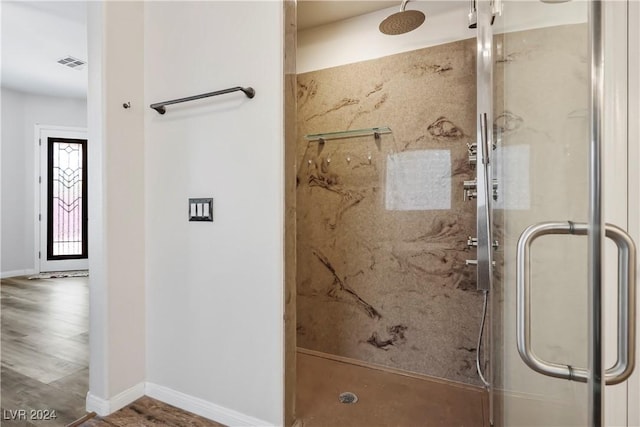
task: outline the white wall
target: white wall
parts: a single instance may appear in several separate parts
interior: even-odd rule
[[[382,34],[378,29],[380,22],[386,17],[399,11],[398,6],[298,32],[297,59],[297,70],[299,74],[311,71],[378,58],[398,53],[410,51],[454,41],[475,37],[475,30],[467,28],[468,1],[456,1],[457,7],[453,10],[435,15],[430,14],[429,1],[410,2],[406,9],[422,11],[426,16],[426,20],[420,28],[406,34],[393,36]]]
[[[105,415],[118,409],[144,394],[146,374],[145,331],[145,217],[144,194],[144,120],[143,27],[144,3],[133,2],[92,2],[89,6],[89,90],[88,94],[89,114],[89,188],[90,314],[90,389],[86,409]],[[125,102],[131,102],[131,109],[122,108]]]
[[[283,152],[283,4],[276,1],[183,2],[149,2],[145,4],[145,104],[237,86],[252,86],[256,91],[255,99],[248,99],[240,92],[200,101],[167,107],[166,116],[146,108],[145,174],[146,178],[147,356],[148,394],[233,425],[281,425],[283,413],[283,217],[284,213]],[[188,197],[214,197],[214,223],[188,222]]]
[[[390,36],[379,33],[378,26],[384,18],[398,11],[398,6],[298,32],[297,61],[297,73],[301,73],[363,61],[451,42],[476,37],[476,29],[468,29],[468,1],[450,0],[456,5],[448,11],[441,12],[441,6],[436,8],[430,5],[431,1],[420,1],[410,2],[406,9],[421,10],[426,16],[426,22],[417,29],[406,34]],[[550,5],[536,1],[522,1],[515,7],[504,6],[508,9],[504,24],[494,30],[508,32],[563,24],[585,22],[585,16],[579,2],[573,2]],[[553,14],[548,13],[553,7]]]
[[[39,207],[35,204],[36,193],[36,146],[34,133],[36,124],[75,127],[87,127],[87,105],[85,99],[51,97],[23,93],[2,87],[1,98],[2,105],[1,130],[1,156],[2,160],[1,175],[1,249],[0,270],[3,277],[32,273],[36,267],[34,222]]]

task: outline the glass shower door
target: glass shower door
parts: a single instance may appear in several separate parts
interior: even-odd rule
[[[590,276],[601,277],[599,253],[604,244],[604,231],[621,248],[618,281],[634,274],[626,257],[633,257],[633,243],[616,227],[605,227],[598,205],[600,194],[590,190],[594,177],[594,158],[590,158],[592,113],[591,84],[598,76],[591,67],[590,24],[589,2],[547,3],[536,1],[504,1],[492,27],[493,123],[490,178],[497,186],[497,194],[491,204],[490,241],[496,240],[499,248],[492,250],[489,258],[494,264],[490,294],[491,314],[491,342],[490,346],[492,421],[495,426],[535,425],[540,426],[601,425],[600,414],[604,381],[597,378],[601,370],[593,356],[603,346],[599,334],[592,333],[588,322],[598,322],[600,296],[589,292]],[[628,349],[623,338],[618,344],[618,370],[626,375],[629,367],[621,367]],[[618,326],[620,336],[631,336],[622,320]],[[620,303],[619,314],[629,317],[628,305]],[[626,289],[623,283],[620,291],[624,300]]]

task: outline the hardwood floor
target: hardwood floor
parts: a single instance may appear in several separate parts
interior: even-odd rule
[[[1,422],[3,426],[23,426],[44,425],[53,427],[67,425],[85,414],[85,401],[88,388],[88,368],[89,354],[88,331],[88,277],[29,280],[23,277],[0,280],[0,294],[1,298],[0,395]],[[43,418],[55,410],[56,419],[38,420],[33,418]]]
[[[115,426],[119,427],[140,426],[160,426],[184,427],[188,426],[197,427],[224,427],[223,425],[198,416],[148,397],[143,397],[130,405],[120,410],[113,414],[103,418],[94,418],[79,425],[85,427],[111,427]]]
[[[400,427],[455,426],[478,427],[487,426],[488,399],[486,391],[476,387],[460,385],[439,380],[411,377],[298,352],[297,357],[297,397],[296,414],[298,426],[305,427],[382,427],[387,426]],[[347,404],[339,402],[339,395],[343,392],[354,392],[358,398],[356,403]]]
[[[88,329],[88,277],[29,280],[23,277],[0,280],[1,305],[0,310],[1,335],[0,358],[1,362],[0,395],[0,426],[21,427],[44,426],[51,427],[66,426],[86,415],[85,404],[88,387],[89,340]],[[164,426],[225,427],[219,424],[147,397],[143,397],[130,405],[105,418],[94,418],[81,424],[83,426]],[[41,418],[55,410],[55,419],[35,419],[34,415]]]

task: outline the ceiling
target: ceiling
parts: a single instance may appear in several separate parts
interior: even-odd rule
[[[298,0],[297,5],[297,27],[299,31],[365,14],[379,10],[397,6],[399,11],[401,1],[363,0]]]
[[[67,67],[56,63],[59,59],[70,56],[87,61],[86,3],[82,1],[65,2],[51,1],[32,2],[28,1],[2,1],[1,51],[2,55],[1,78],[2,86],[29,93],[80,98],[86,98],[88,79],[87,66],[80,70]]]

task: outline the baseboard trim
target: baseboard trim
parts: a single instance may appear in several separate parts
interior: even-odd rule
[[[2,279],[15,277],[31,275],[38,273],[35,269],[27,269],[23,270],[16,270],[10,271],[0,272],[0,278]]]
[[[195,414],[231,427],[272,427],[273,424],[247,415],[186,394],[166,387],[151,383],[146,383],[146,395],[150,397]]]
[[[122,392],[110,399],[104,399],[96,396],[90,393],[87,394],[86,408],[87,412],[94,412],[101,416],[106,416],[130,404],[141,397],[145,396],[145,383],[140,383]]]
[[[89,392],[87,395],[86,404],[86,408],[85,408],[87,412],[94,412],[100,416],[106,416],[110,414],[109,407],[109,401],[98,397]]]

